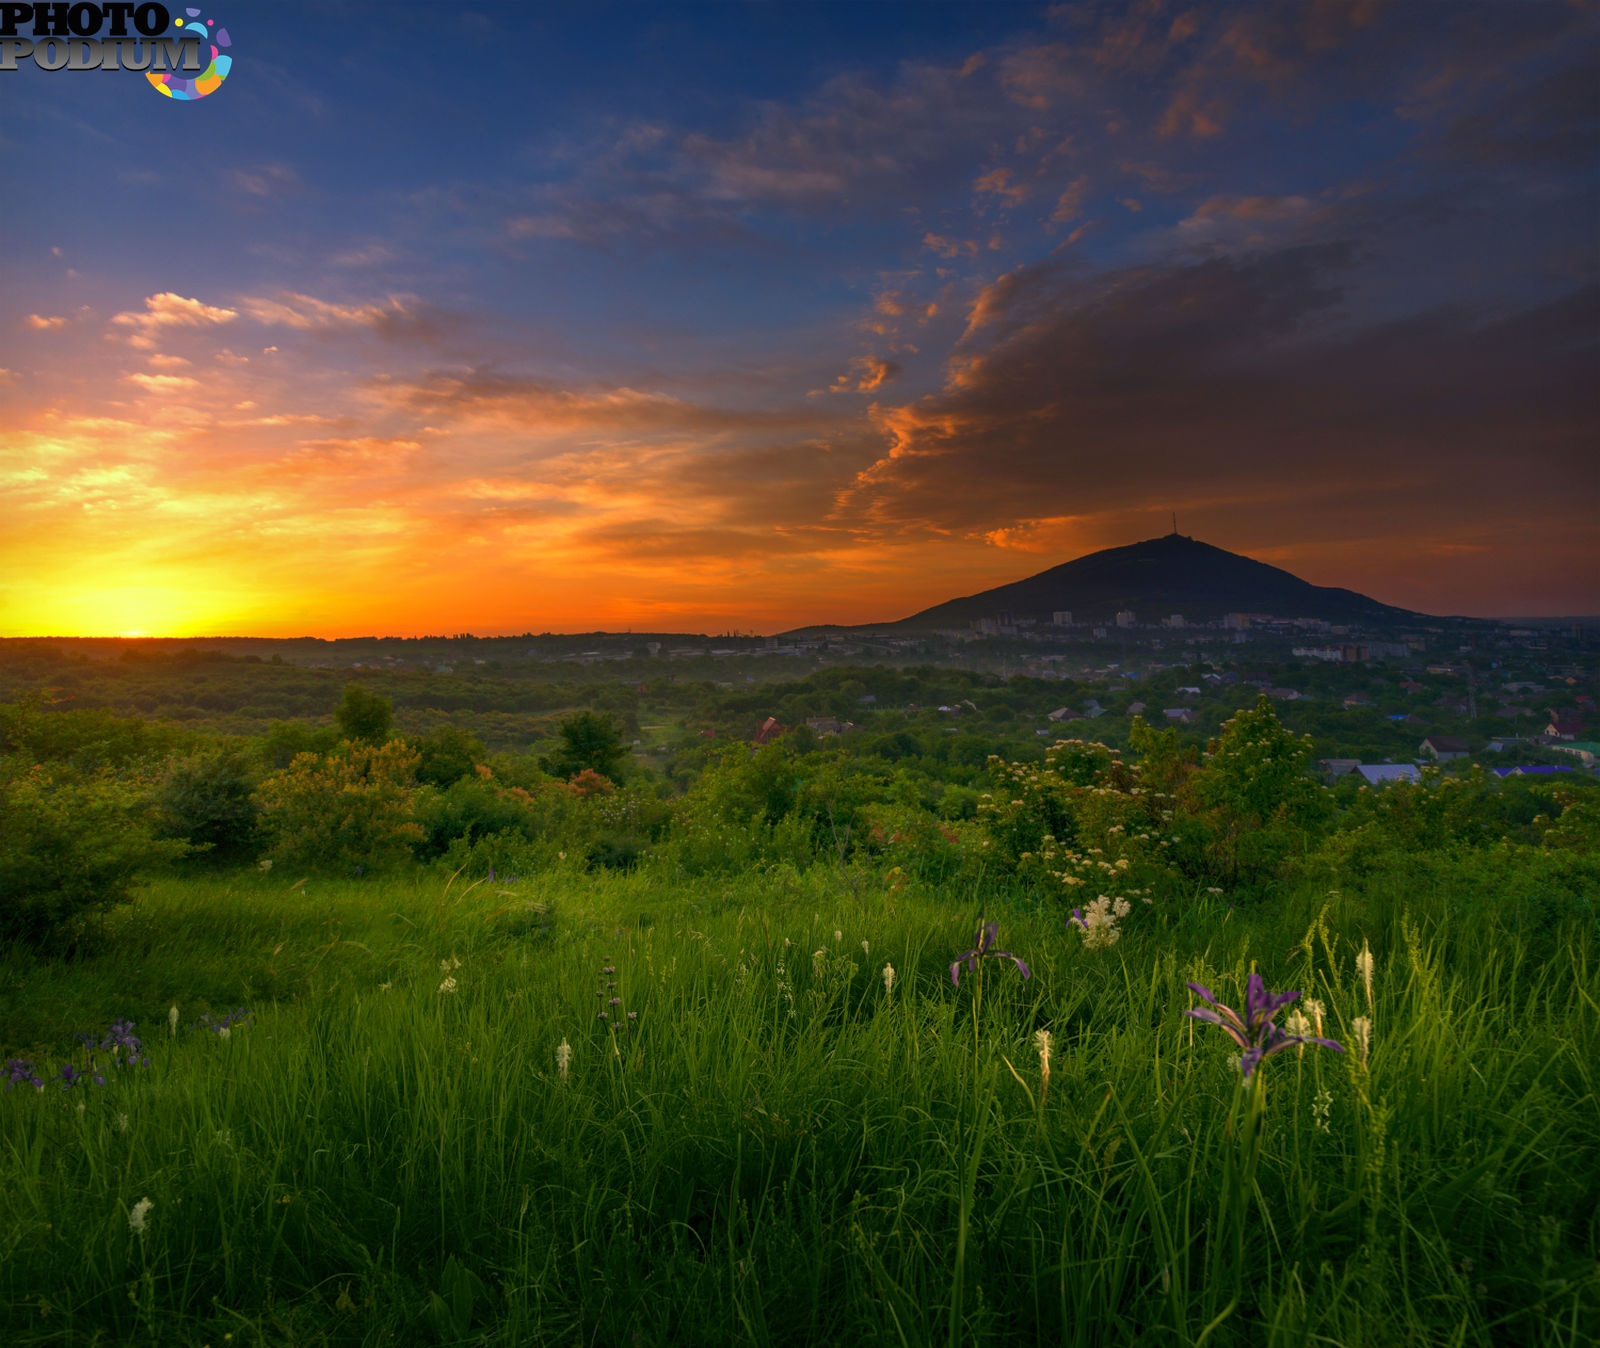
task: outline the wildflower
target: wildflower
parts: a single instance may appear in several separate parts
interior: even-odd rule
[[[1218,1002],[1208,989],[1196,983],[1186,984],[1192,991],[1211,1003],[1211,1007],[1192,1008],[1185,1012],[1185,1016],[1221,1026],[1242,1049],[1238,1068],[1247,1081],[1259,1063],[1272,1055],[1297,1044],[1311,1043],[1344,1052],[1342,1045],[1330,1039],[1288,1034],[1272,1022],[1279,1011],[1300,996],[1300,992],[1268,993],[1259,974],[1252,973],[1248,977],[1244,1015]]]
[[[1314,1100],[1312,1110],[1314,1125],[1322,1131],[1331,1132],[1329,1118],[1332,1102],[1332,1094],[1325,1089],[1321,1089]]]
[[[129,1122],[129,1117],[127,1113],[119,1113],[116,1117],[116,1126],[118,1131],[124,1133],[128,1132]]]
[[[993,948],[997,935],[997,922],[989,921],[981,924],[976,937],[974,947],[961,955],[948,967],[953,986],[959,986],[959,971],[962,964],[966,964],[968,972],[977,972],[981,960],[989,958],[1007,958],[1014,962],[1025,979],[1031,978],[1031,971],[1021,959],[1010,952]]]
[[[453,994],[457,988],[457,980],[453,977],[447,976],[440,984],[438,990],[439,994]]]
[[[896,972],[891,964],[885,964],[882,975],[886,995],[892,994],[892,989],[896,976]]]
[[[1373,985],[1374,959],[1367,942],[1364,938],[1362,951],[1356,956],[1357,970],[1364,984],[1369,1011],[1373,1009]]]
[[[1082,933],[1085,947],[1091,949],[1108,947],[1115,944],[1120,936],[1116,923],[1132,909],[1125,897],[1114,900],[1109,896],[1100,895],[1086,910],[1074,909],[1069,918],[1069,926],[1077,926]]]
[[[135,1023],[123,1019],[113,1023],[99,1046],[101,1050],[109,1050],[118,1065],[140,1066],[148,1061],[142,1053],[142,1043],[133,1033]],[[121,1057],[126,1052],[126,1058]]]
[[[1050,1066],[1052,1037],[1048,1029],[1038,1029],[1033,1036],[1039,1056],[1041,1076],[1041,1101],[1047,1096],[1050,1074]]]
[[[1352,1024],[1360,1049],[1360,1064],[1363,1070],[1367,1069],[1373,1023],[1369,1017],[1357,1017]]]
[[[392,989],[393,984],[392,981],[387,981],[379,984],[380,991],[386,992]]]
[[[870,946],[868,941],[864,939],[861,943],[864,955],[870,957]]]
[[[231,1027],[224,1025],[217,1032],[219,1039],[225,1042],[229,1040],[231,1036]]]
[[[568,1081],[569,1066],[573,1050],[564,1036],[562,1043],[555,1049],[555,1056],[560,1078],[564,1082]]]
[[[141,1236],[145,1233],[148,1216],[154,1205],[152,1200],[145,1196],[129,1212],[128,1220],[130,1231],[137,1236]]]
[[[176,1036],[179,1018],[179,1010],[175,1003],[169,1008],[168,1019],[170,1035]]]
[[[31,1060],[15,1058],[5,1062],[5,1071],[8,1091],[15,1085],[32,1085],[38,1090],[44,1090],[44,1083],[35,1073]]]
[[[1303,1004],[1305,1011],[1311,1016],[1317,1037],[1322,1034],[1323,1026],[1323,1019],[1326,1013],[1326,1006],[1320,1001],[1313,998],[1307,998]]]
[[[834,939],[836,943],[842,942],[842,931],[835,929],[834,934]]]

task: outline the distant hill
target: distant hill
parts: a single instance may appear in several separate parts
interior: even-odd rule
[[[1315,586],[1281,569],[1175,533],[1125,546],[1098,551],[1015,582],[937,605],[892,624],[904,628],[953,628],[1006,614],[1050,623],[1053,612],[1070,611],[1075,622],[1111,623],[1119,610],[1132,610],[1140,623],[1151,623],[1175,613],[1190,621],[1214,621],[1231,612],[1263,613],[1285,618],[1316,618],[1333,622],[1385,625],[1415,622],[1425,616],[1387,605],[1348,589]]]

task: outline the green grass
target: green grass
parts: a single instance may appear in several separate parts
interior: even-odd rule
[[[400,880],[292,885],[260,876],[161,883],[94,956],[55,966],[7,956],[3,1027],[8,1050],[68,1052],[71,1031],[138,1019],[152,1059],[97,1089],[0,1092],[0,1335],[7,1343],[292,1344],[1521,1344],[1575,1348],[1600,1338],[1597,975],[1593,931],[1575,924],[1534,935],[1482,913],[1454,918],[1440,895],[1292,894],[1258,910],[1135,911],[1114,949],[1089,952],[1052,917],[1000,910],[1002,943],[1033,966],[1026,982],[1007,960],[986,963],[974,1034],[974,976],[952,991],[947,963],[971,944],[978,897],[851,887],[823,867],[685,886],[660,876],[549,875],[510,889],[454,884],[423,870]],[[1328,1004],[1328,1033],[1350,1044],[1357,1015],[1374,1021],[1371,1058],[1313,1050],[1268,1062],[1260,1095],[1242,1090],[1223,1034],[1184,1017],[1194,979],[1234,1003],[1252,966],[1275,988],[1307,988]],[[174,1002],[186,1027],[200,1011],[248,1002],[258,1014],[227,1039],[165,1023]],[[1377,956],[1371,1008],[1354,970],[1363,937]],[[1032,1035],[1055,1037],[1047,1096]],[[144,1234],[130,1231],[129,1211],[152,1200]],[[599,1008],[639,1017],[619,1032]],[[554,1049],[573,1049],[563,1082]]]

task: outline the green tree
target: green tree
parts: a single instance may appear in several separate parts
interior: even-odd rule
[[[154,797],[162,836],[187,840],[196,851],[204,851],[208,861],[226,864],[249,860],[255,853],[260,806],[255,796],[258,774],[244,754],[236,750],[210,750],[170,761]]]
[[[352,683],[346,686],[336,717],[344,737],[350,741],[380,743],[387,738],[393,719],[393,705],[388,698]]]
[[[273,858],[295,867],[330,872],[382,869],[408,859],[413,844],[423,839],[423,829],[415,822],[413,773],[419,756],[401,741],[376,746],[352,744],[324,759],[308,754],[299,756],[287,769],[268,776],[258,791],[265,826],[274,840]]]
[[[1260,881],[1269,877],[1290,853],[1307,850],[1312,828],[1328,807],[1328,793],[1306,775],[1314,746],[1309,736],[1296,736],[1280,723],[1269,700],[1262,694],[1253,709],[1240,711],[1224,725],[1221,735],[1209,745],[1203,764],[1190,775],[1180,794],[1196,824],[1206,831],[1205,848],[1215,872],[1229,883]]]
[[[566,781],[587,768],[615,781],[619,779],[627,751],[622,742],[620,730],[609,713],[583,711],[563,719],[560,728],[562,743],[543,763],[546,771]]]
[[[413,741],[420,757],[416,773],[418,781],[443,789],[472,774],[476,766],[486,762],[488,752],[482,741],[466,730],[453,724],[446,724],[430,735]]]

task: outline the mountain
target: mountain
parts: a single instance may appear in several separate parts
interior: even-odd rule
[[[1074,622],[1111,623],[1119,610],[1132,610],[1140,623],[1152,623],[1175,613],[1190,621],[1211,621],[1231,612],[1261,613],[1283,618],[1314,618],[1340,623],[1390,625],[1418,621],[1423,615],[1381,603],[1351,590],[1311,585],[1289,572],[1175,533],[1129,545],[1095,552],[1024,579],[926,609],[896,623],[895,627],[952,628],[1007,614],[1048,624],[1056,611],[1071,611]]]

